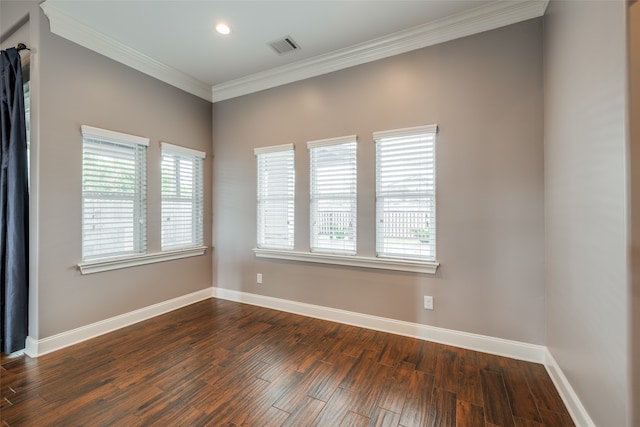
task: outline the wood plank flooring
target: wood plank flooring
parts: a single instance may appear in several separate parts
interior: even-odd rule
[[[11,426],[308,426],[404,426],[448,426],[561,427],[574,425],[543,366],[443,345],[222,300],[210,299],[35,359],[24,356],[0,359],[0,424]]]

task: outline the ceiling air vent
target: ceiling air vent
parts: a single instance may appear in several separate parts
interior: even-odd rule
[[[267,44],[279,54],[283,54],[296,50],[300,49],[299,45],[289,36],[286,36],[281,39],[276,40]]]

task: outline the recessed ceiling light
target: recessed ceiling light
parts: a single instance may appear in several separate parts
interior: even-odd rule
[[[227,25],[223,23],[218,23],[215,28],[217,32],[221,34],[226,35],[230,33],[230,29]]]

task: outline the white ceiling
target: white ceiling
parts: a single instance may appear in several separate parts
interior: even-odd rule
[[[429,45],[543,15],[546,0],[413,0],[338,1],[334,0],[245,1],[133,0],[48,0],[41,5],[49,18],[53,32],[197,95],[213,101],[222,100]],[[300,46],[299,50],[279,55],[267,44],[285,36],[291,36]],[[217,22],[226,22],[233,32],[226,36],[216,33],[214,27]]]

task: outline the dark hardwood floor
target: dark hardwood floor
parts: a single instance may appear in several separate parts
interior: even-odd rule
[[[543,366],[467,350],[232,302],[210,299],[35,359],[25,357],[1,358],[1,424],[13,426],[344,426],[511,426],[517,427],[573,426],[571,419]]]

